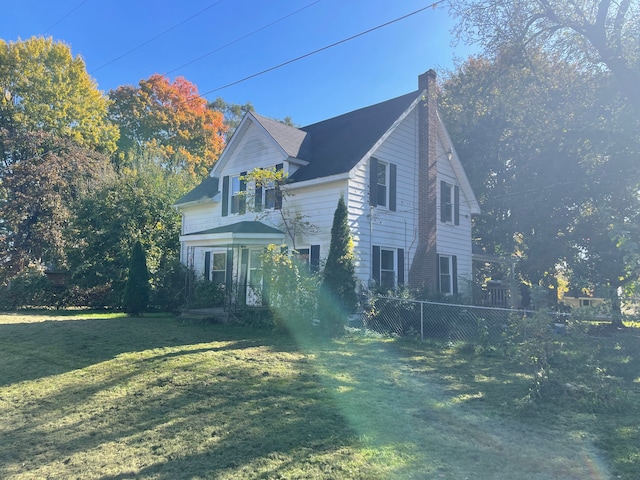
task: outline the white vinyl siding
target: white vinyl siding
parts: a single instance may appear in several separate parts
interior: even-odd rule
[[[437,231],[437,246],[438,254],[449,256],[455,255],[457,259],[457,275],[458,279],[466,278],[471,279],[472,271],[471,248],[471,221],[470,202],[466,200],[462,189],[459,188],[458,209],[459,224],[455,225],[454,218],[447,222],[441,222],[440,195],[439,196]],[[451,186],[452,201],[455,195],[453,187],[459,184],[452,166],[448,159],[447,150],[439,140],[437,154],[439,159],[438,166],[438,188],[441,188],[441,181]],[[458,281],[458,289],[462,294],[466,287],[467,283]],[[455,209],[453,204],[451,208],[452,216],[455,217]]]
[[[405,249],[405,271],[415,251],[414,235],[417,219],[417,181],[418,177],[417,162],[418,151],[417,146],[417,114],[413,110],[380,146],[352,170],[349,185],[348,210],[353,233],[358,242],[358,262],[356,266],[356,275],[363,285],[369,285],[373,272],[371,245],[383,245],[389,248]],[[384,208],[372,207],[369,204],[370,179],[369,174],[369,160],[371,156],[376,158],[380,163],[396,165],[396,208],[394,212]]]

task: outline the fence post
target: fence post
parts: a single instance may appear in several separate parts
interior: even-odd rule
[[[424,341],[424,302],[422,301],[420,302],[420,306],[421,328],[421,341]]]

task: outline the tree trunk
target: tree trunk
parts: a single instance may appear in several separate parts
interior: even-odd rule
[[[624,325],[622,321],[621,302],[619,297],[617,288],[612,287],[609,292],[610,293],[611,307],[611,326],[614,328],[624,328]]]

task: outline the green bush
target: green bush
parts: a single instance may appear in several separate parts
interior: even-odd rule
[[[208,280],[200,279],[194,283],[193,293],[190,298],[189,305],[192,308],[203,308],[222,307],[224,303],[225,288],[224,284],[217,284]]]
[[[119,303],[115,300],[111,282],[106,284],[89,287],[83,287],[76,285],[72,285],[67,288],[63,294],[61,299],[60,306],[67,307],[82,307],[97,308],[114,307]]]
[[[161,311],[176,313],[183,307],[186,301],[186,280],[189,273],[187,267],[182,264],[178,259],[174,259],[161,266],[154,276],[154,284],[151,291],[150,304],[155,308]]]
[[[24,307],[46,307],[56,305],[56,293],[54,288],[42,269],[33,267],[35,268],[28,268],[9,281],[0,293],[0,307],[4,309],[14,309]]]
[[[264,287],[262,293],[263,299],[272,313],[274,326],[278,328],[299,329],[310,328],[316,311],[317,294],[319,281],[318,276],[308,273],[308,265],[299,263],[295,258],[279,246],[269,245],[261,257],[263,282]]]

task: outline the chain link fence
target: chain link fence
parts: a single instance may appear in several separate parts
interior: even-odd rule
[[[450,304],[389,297],[374,297],[369,307],[361,316],[362,327],[381,333],[400,336],[418,336],[422,339],[434,339],[453,342],[480,342],[497,345],[510,322],[517,318],[522,318],[535,312],[523,310],[465,305]]]

